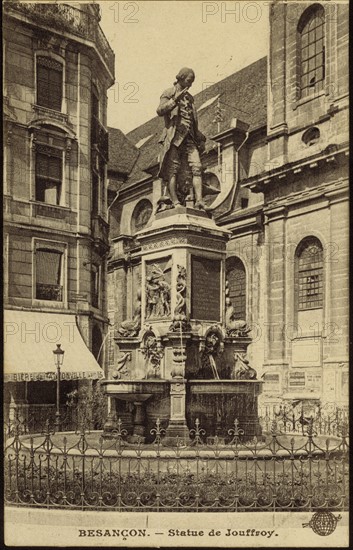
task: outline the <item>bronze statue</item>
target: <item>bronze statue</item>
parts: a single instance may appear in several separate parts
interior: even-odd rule
[[[204,151],[206,137],[198,130],[197,112],[194,103],[194,98],[188,91],[195,79],[195,74],[192,69],[185,67],[180,70],[172,87],[165,90],[161,96],[157,114],[164,117],[165,127],[159,141],[162,145],[162,152],[160,156],[160,165],[159,176],[168,183],[170,198],[174,207],[180,204],[177,186],[177,177],[180,171],[186,164],[192,175],[192,181],[195,197],[195,208],[203,210],[207,209],[202,197],[202,166],[199,153]]]

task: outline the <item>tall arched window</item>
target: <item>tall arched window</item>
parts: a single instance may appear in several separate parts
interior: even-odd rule
[[[307,310],[323,308],[323,302],[324,298],[323,291],[323,249],[320,241],[315,237],[307,237],[298,245],[296,253],[296,275],[295,279],[297,312]]]
[[[325,12],[323,7],[318,4],[314,4],[307,9],[301,16],[298,26],[299,81],[300,95],[303,98],[314,92],[322,91],[325,77]]]
[[[234,308],[235,318],[238,319],[246,320],[246,274],[243,262],[237,257],[233,256],[226,260],[226,279],[228,283],[229,295],[231,303]]]

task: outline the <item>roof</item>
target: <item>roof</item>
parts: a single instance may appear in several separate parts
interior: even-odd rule
[[[139,155],[139,151],[123,132],[119,129],[110,127],[108,128],[109,136],[109,170],[128,175],[132,170],[137,158]]]
[[[216,148],[216,143],[209,138],[231,127],[231,118],[237,118],[248,124],[250,131],[267,124],[267,57],[263,57],[250,65],[218,82],[213,84],[194,96],[195,104],[198,114],[200,130],[207,136],[206,151]],[[134,146],[139,145],[139,154],[133,169],[125,185],[138,181],[148,176],[147,169],[158,162],[159,147],[158,140],[164,126],[163,117],[156,116],[127,134],[127,138]],[[218,98],[222,112],[222,120],[218,129],[215,119]],[[156,98],[156,109],[158,105],[158,98]]]

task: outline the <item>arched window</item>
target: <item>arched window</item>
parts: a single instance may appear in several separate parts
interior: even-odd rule
[[[296,253],[296,275],[295,279],[297,311],[301,311],[313,309],[323,308],[323,249],[320,241],[315,237],[307,237],[298,245]]]
[[[322,91],[325,77],[325,12],[323,7],[318,4],[314,4],[307,9],[301,16],[298,26],[299,81],[300,95],[303,98],[314,92]]]
[[[151,202],[146,199],[142,199],[135,207],[132,216],[131,224],[131,228],[132,234],[134,234],[139,231],[143,229],[147,224],[151,217],[153,208]]]
[[[226,260],[226,278],[228,285],[229,292],[228,296],[234,309],[235,318],[238,319],[246,320],[246,274],[243,262],[238,257],[231,257]]]

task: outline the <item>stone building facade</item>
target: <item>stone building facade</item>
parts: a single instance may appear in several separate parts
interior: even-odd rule
[[[4,146],[4,243],[5,357],[8,349],[5,377],[15,388],[13,397],[20,402],[49,403],[53,398],[53,382],[41,371],[46,360],[48,372],[52,369],[53,357],[50,351],[58,340],[65,351],[66,391],[75,387],[70,381],[89,377],[75,347],[83,340],[93,354],[86,361],[99,371],[105,362],[103,341],[107,331],[106,256],[109,248],[108,238],[107,186],[108,134],[106,126],[107,104],[107,89],[114,83],[114,55],[99,25],[100,17],[99,6],[95,4],[35,4],[6,2],[4,10]],[[18,361],[10,354],[18,346]],[[64,321],[71,323],[73,331],[69,333]],[[38,360],[46,353],[50,353],[45,361]],[[34,347],[32,352],[26,347],[31,341]],[[46,382],[45,387],[37,384],[39,379]],[[22,361],[21,354],[31,356]]]
[[[238,319],[245,319],[252,328],[249,361],[264,381],[261,399],[264,405],[290,403],[347,405],[348,394],[348,4],[273,3],[270,9],[270,40],[268,56],[217,83],[212,84],[195,96],[200,129],[208,137],[203,158],[205,180],[221,191],[216,197],[208,197],[216,224],[232,233],[227,246],[226,280],[230,298]],[[108,302],[109,318],[113,328],[109,342],[109,366],[115,366],[119,351],[114,339],[123,320],[133,319],[136,300],[141,282],[141,248],[135,233],[149,223],[163,190],[163,183],[158,178],[158,141],[164,122],[156,117],[126,135],[130,156],[134,157],[129,174],[119,180],[119,194],[114,196],[110,212],[111,227],[110,231],[111,247],[108,263]]]

